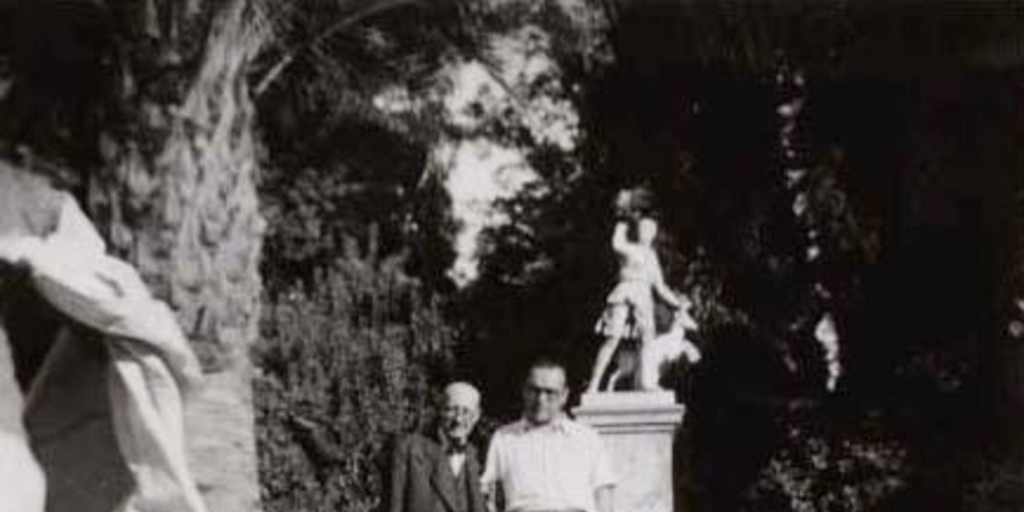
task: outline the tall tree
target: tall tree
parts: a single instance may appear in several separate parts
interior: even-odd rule
[[[430,288],[445,288],[445,271],[453,259],[449,246],[453,228],[446,215],[451,204],[443,185],[445,170],[430,153],[448,126],[442,102],[451,85],[446,70],[476,46],[463,9],[473,2],[384,0],[380,1],[316,1],[288,6],[273,22],[276,36],[255,66],[254,83],[262,140],[266,143],[265,174],[260,189],[270,222],[263,270],[271,294],[287,289],[296,280],[309,281],[318,267],[331,264],[341,253],[343,240],[350,238],[366,243],[372,227],[382,253],[407,252],[413,272],[422,272]]]
[[[170,303],[204,363],[208,381],[188,403],[186,423],[190,461],[211,510],[250,511],[259,508],[255,460],[248,346],[256,338],[261,286],[257,267],[263,230],[255,189],[257,165],[253,132],[254,112],[247,81],[247,69],[267,38],[265,5],[245,0],[218,2],[197,0],[168,2],[19,2],[10,36],[14,84],[5,104],[7,142],[75,171],[71,184],[105,234],[113,250],[136,265],[156,295]]]
[[[345,119],[368,119],[386,134],[402,127],[370,109],[364,92],[397,75],[416,81],[417,60],[386,59],[396,52],[387,24],[435,30],[439,23],[419,23],[452,5],[403,12],[412,18],[388,17],[388,13],[427,3],[401,0],[358,0],[291,3],[268,0],[107,2],[103,1],[39,2],[12,0],[1,4],[6,28],[2,38],[2,148],[27,162],[51,161],[55,170],[68,169],[65,182],[83,201],[117,253],[137,265],[155,292],[173,306],[208,371],[209,382],[188,411],[193,464],[213,510],[253,510],[257,502],[247,350],[257,334],[261,288],[258,263],[264,229],[255,186],[264,159],[258,158],[254,96],[264,97],[267,106],[292,92],[292,113],[307,115],[322,108],[330,115],[301,119],[300,125],[281,130],[274,108],[258,111],[269,130],[261,132],[272,153],[286,161],[301,161],[348,134],[361,132]],[[387,156],[395,138],[379,137],[370,152]],[[388,180],[372,174],[390,166],[370,165],[370,174],[354,186]],[[367,55],[384,56],[368,69],[360,67]],[[384,30],[365,21],[383,18]],[[424,53],[449,46],[427,45]],[[312,139],[313,151],[299,142]],[[399,181],[406,181],[404,161]]]

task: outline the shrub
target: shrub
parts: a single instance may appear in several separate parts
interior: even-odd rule
[[[255,387],[262,501],[267,512],[363,512],[377,509],[382,494],[381,461],[385,460],[390,438],[424,423],[431,398],[429,390],[450,364],[454,333],[444,320],[437,301],[423,298],[418,282],[402,272],[399,261],[365,261],[350,255],[328,270],[320,272],[309,292],[296,288],[269,305],[264,319],[263,338],[254,356],[259,370]]]
[[[908,453],[899,443],[863,433],[831,437],[819,429],[791,427],[781,448],[771,459],[750,492],[747,501],[749,510],[791,512],[863,512],[875,510],[907,485],[908,471]]]
[[[969,466],[971,471],[965,494],[966,509],[975,512],[1018,512],[1024,509],[1024,457],[1014,450],[1009,450],[1007,453],[977,457]]]

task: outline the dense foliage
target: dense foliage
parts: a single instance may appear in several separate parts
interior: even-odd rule
[[[964,511],[967,473],[933,471],[941,459],[958,466],[958,454],[975,453],[979,437],[1009,449],[1019,448],[1020,400],[993,353],[1005,354],[1019,294],[1018,224],[1021,181],[1020,126],[1010,128],[1021,103],[1012,68],[992,64],[999,34],[1020,33],[1022,25],[1001,21],[995,5],[966,11],[939,9],[911,19],[903,11],[794,3],[776,7],[625,3],[612,11],[608,37],[613,59],[597,69],[575,68],[565,52],[558,54],[560,90],[582,92],[568,97],[580,120],[578,144],[567,152],[529,139],[512,141],[524,145],[540,179],[504,205],[509,222],[488,232],[481,279],[465,294],[475,365],[504,403],[514,403],[513,373],[505,364],[541,350],[561,350],[575,362],[575,383],[581,383],[596,342],[591,331],[615,268],[608,247],[616,192],[640,185],[653,192],[650,210],[664,227],[660,249],[671,285],[693,296],[703,331],[697,334],[707,354],[687,394],[695,466],[687,497],[701,510],[735,510],[746,495],[754,511],[770,502],[780,510],[881,510],[895,500],[915,510],[941,503]],[[953,54],[940,55],[930,33],[958,34],[960,46]],[[900,22],[916,30],[897,53],[882,51],[895,41],[891,26]],[[794,424],[793,407],[818,411],[813,435]],[[882,416],[865,440],[853,427],[866,415]],[[816,468],[836,478],[817,477]]]
[[[393,436],[423,425],[432,409],[431,391],[450,368],[450,357],[455,334],[442,317],[438,303],[422,295],[420,283],[404,273],[394,260],[381,260],[371,253],[365,257],[350,254],[333,266],[317,274],[316,282],[306,291],[295,289],[268,305],[262,340],[256,348],[256,361],[260,368],[256,389],[259,454],[263,504],[269,512],[346,510],[355,512],[375,510],[382,495],[382,461]]]
[[[371,225],[381,254],[406,254],[408,266],[432,291],[448,288],[446,273],[454,257],[451,241],[455,227],[450,215],[450,199],[444,187],[446,167],[432,157],[432,149],[448,127],[440,101],[444,91],[452,87],[443,70],[475,46],[469,33],[463,2],[377,1],[320,1],[289,5],[269,20],[276,36],[252,73],[267,168],[260,186],[269,227],[262,269],[272,296],[298,280],[310,283],[314,270],[336,259],[346,237],[367,244]],[[416,108],[402,108],[405,103],[416,103]]]
[[[352,126],[380,126],[367,134],[339,131],[351,140],[377,140],[394,148],[388,166],[332,149],[318,171],[294,169],[268,188],[268,204],[283,213],[271,237],[271,261],[282,262],[273,246],[329,261],[344,234],[378,232],[390,251],[417,256],[423,247],[404,236],[403,225],[428,225],[400,194],[363,203],[358,195],[381,183],[401,185],[422,169],[439,170],[426,148],[475,137],[520,152],[536,175],[498,208],[505,221],[483,234],[480,278],[454,295],[457,316],[467,327],[460,359],[484,385],[492,412],[507,418],[516,412],[516,378],[520,363],[537,352],[561,352],[573,363],[573,383],[580,384],[595,347],[591,329],[615,268],[608,247],[615,194],[638,185],[652,192],[647,208],[664,226],[659,246],[671,285],[691,296],[702,330],[697,336],[708,356],[682,391],[691,405],[687,499],[700,510],[871,510],[945,502],[968,510],[1005,485],[988,482],[992,467],[1011,467],[1013,459],[966,462],[958,456],[982,448],[970,441],[1003,420],[979,413],[1004,400],[987,391],[1002,386],[989,358],[1001,325],[1017,314],[1004,308],[1016,280],[997,285],[988,257],[1013,259],[1015,228],[988,223],[1016,208],[1002,191],[1019,189],[1020,154],[1009,144],[1015,99],[1003,68],[973,54],[1016,28],[1001,21],[992,39],[977,30],[1000,11],[977,10],[962,18],[940,10],[922,19],[828,3],[815,7],[795,3],[773,9],[578,2],[591,8],[589,17],[547,2],[468,2],[445,30],[517,47],[522,59],[546,59],[533,75],[502,76],[502,61],[463,44],[454,55],[481,57],[505,94],[474,99],[467,119],[453,120],[423,105],[380,123],[381,112],[335,117]],[[424,105],[440,106],[426,69],[420,65],[403,91]],[[895,39],[888,26],[900,19],[919,30],[900,51],[874,60]],[[952,60],[936,54],[929,33],[956,33],[964,45]],[[933,472],[937,459],[977,469]],[[428,54],[442,56],[452,40],[442,37]],[[432,139],[412,136],[401,127],[422,126]],[[984,130],[987,136],[966,138],[962,125]],[[948,458],[928,456],[937,446],[948,446]],[[443,198],[432,211],[450,220]],[[977,232],[998,232],[994,241],[977,238]],[[435,279],[446,264],[434,257]],[[392,25],[380,33],[409,34]],[[946,292],[938,295],[928,283],[941,283]]]
[[[258,335],[262,282],[258,266],[264,230],[255,183],[260,171],[256,148],[254,107],[247,82],[248,70],[269,34],[261,28],[265,13],[249,0],[169,2],[47,1],[0,1],[0,157],[35,171],[61,175],[58,183],[77,197],[113,253],[134,264],[155,295],[170,305],[210,377],[205,388],[188,402],[188,455],[196,479],[210,508],[226,512],[248,511],[258,497],[254,435],[251,425],[251,393],[242,384],[248,377],[248,348]]]
[[[120,3],[0,1],[0,154],[64,176],[121,252],[133,256],[162,296],[171,298],[214,371],[255,333],[260,278],[255,272],[266,217],[266,240],[260,271],[268,289],[257,394],[264,497],[270,510],[373,509],[380,493],[375,464],[390,435],[422,421],[432,373],[450,365],[452,353],[483,385],[490,410],[502,418],[515,414],[519,363],[541,350],[568,355],[578,385],[595,348],[592,328],[615,270],[608,244],[617,192],[639,186],[650,191],[648,209],[662,224],[659,248],[670,284],[693,298],[705,358],[681,393],[689,404],[686,498],[697,511],[764,510],[1021,510],[1024,387],[1019,379],[1024,333],[1024,170],[1020,46],[1024,20],[1000,2],[887,7],[871,2],[414,1],[391,0]],[[532,179],[497,207],[503,221],[483,235],[479,279],[459,290],[448,281],[456,225],[447,188],[451,164],[438,153],[468,141],[483,142],[522,155]],[[457,113],[448,110],[457,71],[469,63],[483,70],[493,87]]]

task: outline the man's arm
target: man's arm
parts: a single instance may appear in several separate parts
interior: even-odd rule
[[[595,501],[597,512],[614,512],[614,508],[613,504],[614,500],[614,485],[605,485],[596,489],[595,494]]]
[[[495,433],[492,437],[489,445],[485,463],[485,468],[480,479],[481,490],[484,496],[487,509],[491,512],[499,512],[505,509],[504,497],[501,492],[499,480],[498,461],[499,442],[498,438],[499,434]]]
[[[408,439],[399,439],[393,451],[391,462],[388,502],[388,506],[387,510],[390,512],[404,512],[405,504],[405,489],[407,484],[408,474],[409,444]]]
[[[492,490],[487,499],[487,504],[489,512],[501,512],[505,510],[506,506],[506,501],[500,484],[496,482],[491,487]]]
[[[616,482],[616,478],[612,469],[611,460],[603,442],[594,431],[590,447],[594,454],[591,479],[594,490],[594,496],[596,508],[596,512],[614,512],[614,490]]]

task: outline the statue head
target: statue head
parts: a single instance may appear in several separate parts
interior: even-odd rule
[[[642,244],[647,245],[651,245],[657,235],[658,227],[656,221],[648,217],[644,217],[638,221],[638,241]]]
[[[649,187],[645,185],[641,185],[628,189],[620,190],[616,196],[614,202],[615,209],[618,217],[623,218],[638,218],[643,216],[652,210],[653,204],[653,195]]]

